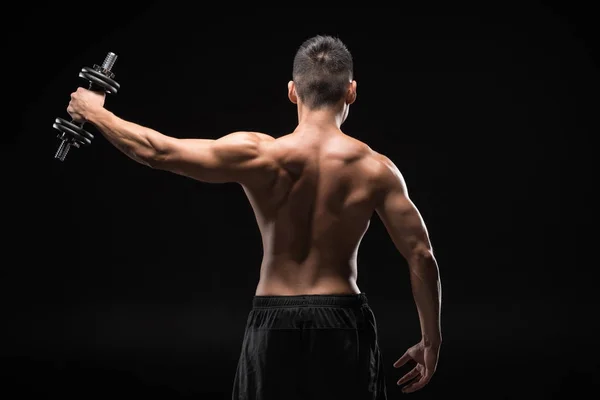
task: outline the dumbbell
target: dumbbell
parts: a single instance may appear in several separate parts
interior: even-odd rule
[[[83,128],[85,122],[78,122],[70,121],[60,118],[56,118],[52,127],[60,132],[57,136],[61,141],[60,145],[55,155],[55,159],[64,161],[71,147],[79,148],[81,146],[88,146],[95,137]],[[111,71],[117,59],[117,55],[111,52],[109,52],[101,66],[94,64],[93,68],[87,67],[82,68],[79,73],[79,77],[85,79],[89,82],[88,90],[99,91],[103,91],[109,94],[116,94],[121,86],[113,79],[115,74]]]

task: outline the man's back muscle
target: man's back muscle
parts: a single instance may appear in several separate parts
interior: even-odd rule
[[[376,153],[363,143],[340,133],[325,133],[321,136],[316,132],[297,132],[272,141],[269,146],[270,157],[276,160],[275,178],[268,188],[243,187],[253,207],[263,239],[264,256],[256,295],[330,294],[335,293],[360,293],[356,283],[357,274],[356,257],[360,242],[369,225],[370,219],[376,206],[378,189],[378,176],[382,167]]]

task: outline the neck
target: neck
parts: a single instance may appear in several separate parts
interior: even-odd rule
[[[341,105],[343,106],[317,109],[310,109],[302,105],[298,105],[298,128],[306,127],[321,128],[331,128],[333,127],[339,130],[347,115],[347,105]]]

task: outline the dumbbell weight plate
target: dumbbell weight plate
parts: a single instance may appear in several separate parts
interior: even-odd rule
[[[79,77],[83,78],[103,88],[107,93],[111,94],[115,94],[119,91],[120,86],[116,81],[109,77],[99,72],[92,68],[85,67],[79,72]]]
[[[57,117],[53,125],[53,128],[61,132],[65,132],[73,138],[75,142],[86,146],[91,144],[91,142],[95,137],[90,133],[81,127],[71,122],[65,120]]]

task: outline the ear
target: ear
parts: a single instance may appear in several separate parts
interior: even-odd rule
[[[356,100],[357,94],[356,89],[357,91],[357,82],[353,80],[348,87],[348,90],[346,96],[346,101],[345,99],[347,105],[353,104]]]
[[[289,81],[288,84],[288,97],[290,101],[294,104],[298,104],[298,100],[294,82],[293,81]]]

